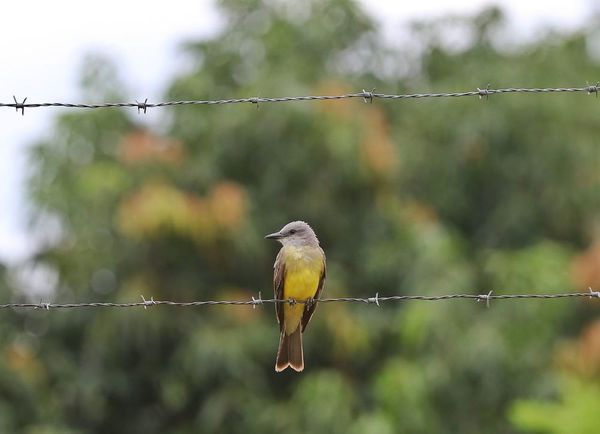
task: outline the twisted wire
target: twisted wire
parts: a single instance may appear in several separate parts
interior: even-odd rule
[[[544,294],[502,294],[494,295],[492,291],[485,294],[452,294],[428,296],[424,295],[403,295],[381,296],[377,292],[374,297],[345,297],[297,300],[293,299],[263,299],[259,293],[258,298],[253,297],[247,300],[208,300],[181,302],[166,300],[156,300],[152,298],[148,300],[141,296],[142,301],[125,303],[103,302],[59,303],[42,302],[38,303],[10,303],[0,304],[0,309],[47,309],[106,308],[146,308],[156,306],[191,307],[211,306],[220,305],[256,306],[266,304],[286,303],[291,305],[296,304],[331,303],[343,302],[350,303],[362,303],[379,305],[384,302],[401,301],[444,301],[460,299],[466,299],[485,303],[489,306],[491,300],[522,300],[527,299],[532,300],[574,298],[600,298],[600,291],[593,291],[590,287],[587,292],[583,292]]]
[[[182,100],[151,103],[146,99],[142,102],[118,102],[89,104],[77,103],[55,102],[27,103],[27,97],[20,101],[13,95],[13,102],[7,103],[0,102],[0,107],[12,108],[24,115],[25,109],[56,107],[82,109],[127,108],[137,108],[139,112],[146,113],[148,109],[152,108],[193,105],[212,105],[243,104],[247,103],[254,104],[305,101],[316,101],[339,100],[359,98],[366,102],[372,103],[374,99],[386,99],[391,100],[433,98],[451,98],[477,96],[481,99],[495,94],[520,93],[534,94],[551,93],[581,93],[594,94],[597,98],[600,87],[600,83],[579,87],[535,88],[520,88],[514,87],[493,89],[488,86],[484,88],[476,88],[476,90],[459,92],[423,93],[397,94],[374,93],[374,89],[370,91],[362,90],[362,92],[333,95],[315,95],[272,97],[254,97],[230,99],[200,100]]]

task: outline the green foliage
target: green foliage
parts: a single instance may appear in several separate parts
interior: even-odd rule
[[[560,402],[544,403],[537,401],[519,400],[515,402],[511,409],[510,417],[519,428],[527,431],[545,433],[560,433],[569,432],[575,434],[586,434],[595,432],[597,428],[597,416],[600,412],[600,388],[598,384],[585,382],[575,378],[565,378],[560,383]]]
[[[73,111],[59,115],[52,134],[32,147],[29,186],[33,226],[45,236],[43,246],[28,266],[42,265],[59,277],[51,296],[60,301],[133,301],[141,296],[175,300],[244,298],[269,293],[276,246],[262,237],[295,218],[312,223],[328,256],[327,295],[483,293],[564,291],[573,288],[574,255],[595,240],[600,209],[600,148],[596,147],[597,100],[580,95],[495,95],[486,100],[471,99],[277,104],[180,107],[164,111],[167,128],[160,134],[138,124],[135,112],[117,110]],[[554,404],[535,403],[558,383],[553,368],[557,343],[573,337],[598,310],[573,301],[497,303],[490,306],[465,302],[387,304],[379,308],[337,304],[320,306],[304,337],[306,369],[302,374],[273,372],[278,330],[271,308],[227,307],[176,310],[165,307],[137,311],[73,310],[62,312],[8,312],[0,328],[0,431],[23,433],[274,433],[361,432],[512,433],[518,428],[576,432],[562,420],[578,409],[596,408],[600,399],[592,385],[568,386],[555,425],[539,422]],[[496,48],[503,28],[502,13],[493,8],[473,17],[436,20],[414,25],[408,42],[399,48],[385,46],[372,21],[351,0],[297,2],[222,0],[225,27],[218,36],[185,46],[192,68],[172,81],[165,99],[193,99],[337,93],[375,87],[380,91],[467,90],[490,83],[496,86],[549,86],[584,83],[600,75],[600,68],[587,51],[587,33],[549,34],[528,45],[509,50]],[[82,94],[96,101],[126,94],[110,61],[92,56],[82,72]],[[15,284],[5,297],[36,298],[24,285]],[[466,36],[461,49],[448,42],[453,31]],[[591,415],[577,412],[582,434]],[[585,276],[574,281],[595,285]]]

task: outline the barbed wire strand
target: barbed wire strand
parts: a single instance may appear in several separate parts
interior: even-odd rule
[[[0,304],[0,309],[47,309],[104,308],[137,308],[141,307],[145,308],[157,306],[193,307],[223,305],[257,306],[265,304],[285,303],[290,305],[297,304],[330,303],[340,302],[374,304],[378,306],[382,303],[393,301],[445,301],[459,299],[467,299],[486,303],[488,308],[491,300],[520,300],[527,299],[531,300],[573,298],[600,298],[600,291],[594,291],[589,287],[587,292],[544,294],[505,294],[493,295],[493,291],[483,294],[452,294],[432,296],[420,295],[404,295],[382,296],[378,293],[373,297],[366,297],[362,298],[348,297],[297,300],[293,299],[262,299],[260,291],[258,298],[252,297],[248,300],[209,300],[182,302],[163,300],[146,299],[141,295],[142,301],[125,303],[101,302],[67,303],[50,303],[46,302],[34,303],[12,303]]]
[[[540,88],[517,88],[513,87],[493,89],[488,86],[471,91],[459,92],[394,94],[374,93],[375,89],[368,91],[363,89],[362,92],[336,95],[317,95],[274,97],[255,97],[232,99],[202,100],[184,100],[149,103],[147,97],[144,101],[84,104],[57,102],[27,103],[27,97],[20,101],[14,95],[12,103],[0,103],[0,107],[12,108],[24,115],[25,109],[34,108],[61,107],[66,108],[89,109],[114,108],[137,108],[138,113],[147,113],[148,108],[191,105],[217,105],[250,103],[254,104],[288,102],[299,101],[317,101],[338,100],[358,98],[367,103],[372,103],[374,99],[392,99],[390,100],[433,98],[450,98],[475,96],[488,99],[489,96],[496,94],[519,93],[537,94],[546,93],[572,93],[583,92],[589,95],[594,94],[597,98],[600,88],[600,81],[596,84],[579,87]]]

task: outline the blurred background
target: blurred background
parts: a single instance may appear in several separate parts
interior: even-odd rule
[[[73,110],[30,109],[22,116],[9,109],[0,109],[0,203],[0,302],[129,302],[151,297],[168,300],[241,299],[271,294],[272,264],[279,246],[262,238],[295,218],[310,222],[328,255],[327,296],[475,293],[549,293],[600,288],[600,147],[598,132],[599,99],[583,94],[514,94],[475,98],[364,102],[357,100],[250,105],[204,106],[152,109],[145,116],[134,109]],[[320,306],[305,336],[306,370],[301,374],[273,371],[278,334],[273,306],[83,310],[0,312],[0,432],[25,434],[142,433],[561,433],[596,434],[600,409],[600,300],[496,301],[489,307],[468,301],[387,303],[380,307],[335,303]],[[451,7],[435,0],[400,6],[394,2],[244,0],[201,2],[178,0],[161,7],[140,2],[107,2],[95,12],[88,4],[22,2],[8,6],[2,31],[0,83],[3,103],[29,96],[28,101],[94,102],[179,100],[346,93],[374,88],[383,93],[467,91],[482,87],[553,87],[594,85],[600,76],[600,14],[594,2],[497,2],[457,2]]]

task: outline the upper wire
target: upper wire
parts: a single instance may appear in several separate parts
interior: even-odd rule
[[[375,93],[374,89],[369,91],[363,89],[362,92],[333,95],[315,95],[272,97],[255,97],[231,99],[199,100],[182,100],[151,103],[146,97],[143,102],[136,101],[132,102],[114,102],[87,104],[79,103],[54,102],[28,103],[25,97],[20,103],[14,95],[13,102],[5,103],[0,103],[0,107],[13,108],[24,115],[25,109],[55,107],[84,109],[123,108],[136,108],[139,113],[146,113],[148,109],[161,107],[195,105],[218,105],[250,103],[258,106],[263,103],[273,103],[303,101],[317,101],[338,100],[360,98],[366,103],[372,103],[374,99],[398,100],[404,99],[441,98],[454,98],[475,96],[486,99],[495,94],[518,93],[571,93],[576,92],[598,95],[599,84],[576,87],[538,88],[519,88],[515,87],[492,89],[489,84],[484,88],[476,88],[476,90],[459,92],[421,93],[397,94]]]
[[[485,294],[450,294],[427,296],[429,295],[403,295],[381,296],[377,292],[375,297],[346,297],[314,299],[310,298],[301,300],[292,298],[284,299],[262,299],[260,291],[257,299],[253,296],[248,300],[209,300],[176,302],[178,301],[146,299],[142,294],[140,302],[118,303],[106,302],[58,303],[41,302],[37,303],[10,303],[0,304],[0,309],[46,309],[103,308],[136,308],[141,307],[145,308],[158,306],[193,307],[223,305],[258,306],[256,305],[283,303],[291,304],[335,303],[340,302],[374,304],[378,306],[385,302],[400,301],[444,301],[460,299],[467,299],[486,303],[488,308],[491,300],[520,300],[527,299],[531,300],[573,298],[600,298],[600,291],[594,291],[590,287],[587,292],[532,294],[500,294],[494,295],[491,290]]]

